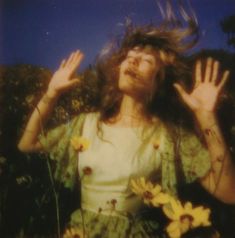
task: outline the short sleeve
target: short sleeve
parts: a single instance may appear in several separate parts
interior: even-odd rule
[[[161,153],[161,161],[162,165],[161,167],[162,185],[163,189],[169,193],[173,194],[177,194],[178,179],[178,175],[179,169],[183,172],[186,183],[191,183],[197,179],[201,178],[207,174],[211,167],[211,162],[208,150],[206,148],[195,134],[185,130],[186,129],[171,127],[171,129],[165,126],[164,134],[163,149]],[[179,167],[179,162],[181,162]]]
[[[196,135],[185,130],[181,129],[180,128],[179,145],[179,153],[182,163],[183,170],[185,177],[187,183],[193,182],[193,181],[206,175],[209,170],[210,170],[211,166],[211,162],[209,153],[207,149]]]
[[[72,188],[75,183],[76,177],[77,164],[77,160],[78,156],[76,151],[71,145],[70,141],[72,136],[77,135],[75,136],[80,136],[82,132],[82,128],[84,123],[85,118],[85,114],[82,114],[72,119],[70,122],[69,122],[53,129],[48,131],[47,133],[43,133],[39,136],[39,140],[43,147],[46,153],[48,154],[49,158],[56,161],[54,176],[56,180],[64,184],[64,186],[68,188]]]

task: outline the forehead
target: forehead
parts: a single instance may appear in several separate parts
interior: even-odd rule
[[[140,46],[136,46],[134,47],[128,51],[128,55],[131,54],[142,54],[147,55],[147,56],[156,58],[158,54],[156,49],[154,49],[150,46],[143,46],[145,47]]]

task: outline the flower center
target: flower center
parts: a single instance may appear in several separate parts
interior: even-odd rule
[[[148,200],[152,200],[154,198],[153,194],[149,191],[145,191],[143,194],[143,197]]]
[[[180,216],[180,221],[183,222],[187,222],[191,224],[193,221],[194,220],[193,216],[192,216],[188,214],[183,214],[185,215]]]
[[[78,149],[81,153],[84,149],[84,145],[82,144],[80,144]]]

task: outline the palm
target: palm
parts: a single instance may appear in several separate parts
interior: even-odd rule
[[[204,75],[202,75],[202,69],[201,62],[199,61],[196,63],[195,78],[194,86],[191,93],[187,93],[178,83],[174,85],[179,93],[183,100],[190,109],[195,112],[198,111],[205,111],[212,112],[215,110],[219,95],[228,77],[229,72],[225,71],[223,74],[222,79],[218,79],[219,64],[217,61],[213,62],[212,58],[208,58]]]
[[[73,77],[74,74],[76,70],[80,64],[83,57],[83,54],[78,51],[72,53],[68,59],[62,61],[60,66],[59,68],[54,74],[49,84],[48,88],[58,93],[61,93],[73,87],[78,81],[78,79],[74,78]]]

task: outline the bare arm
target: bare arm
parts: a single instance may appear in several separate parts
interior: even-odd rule
[[[38,137],[43,127],[47,121],[52,111],[57,100],[62,93],[76,86],[79,81],[77,78],[72,78],[75,71],[78,67],[82,61],[83,55],[80,51],[75,51],[77,52],[73,52],[67,60],[63,60],[59,68],[55,73],[52,78],[48,86],[47,92],[45,93],[33,112],[27,124],[23,134],[18,144],[19,151],[27,152],[31,152],[38,151],[42,150],[42,147],[38,140]]]
[[[205,73],[202,75],[202,66],[200,61],[196,62],[195,81],[194,87],[191,93],[187,93],[178,83],[174,85],[185,103],[191,109],[195,116],[198,124],[205,139],[211,160],[211,169],[205,177],[201,179],[201,183],[204,188],[220,200],[227,203],[235,203],[235,168],[228,148],[225,142],[219,126],[216,115],[216,106],[221,91],[228,77],[229,73],[228,71],[224,71],[222,78],[218,78],[219,73],[219,62],[215,61],[208,57],[206,64]]]
[[[205,177],[201,179],[201,183],[203,187],[204,187],[211,193],[221,200],[228,203],[235,203],[235,167],[232,161],[231,157],[230,152],[225,142],[218,124],[216,116],[212,113],[202,113],[197,116],[197,120],[205,139],[211,159],[211,169]]]

